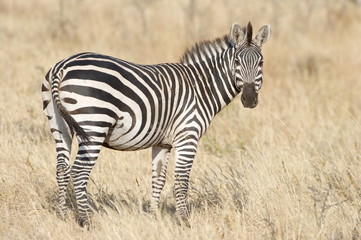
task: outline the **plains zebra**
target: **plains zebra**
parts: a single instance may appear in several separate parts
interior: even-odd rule
[[[190,171],[196,152],[198,142],[217,113],[228,104],[238,94],[242,91],[241,100],[245,107],[252,108],[257,105],[259,91],[262,85],[262,70],[263,58],[260,47],[270,38],[270,25],[262,26],[253,40],[251,23],[244,27],[236,24],[232,25],[230,34],[212,41],[201,42],[185,52],[180,63],[168,63],[153,65],[139,65],[108,56],[92,53],[81,53],[62,60],[49,70],[42,85],[43,109],[49,121],[51,132],[55,140],[57,156],[56,175],[59,188],[59,199],[61,211],[66,211],[65,204],[66,188],[71,177],[74,186],[80,225],[87,222],[92,211],[88,202],[86,189],[90,173],[95,163],[102,146],[117,150],[134,150],[152,147],[152,188],[151,209],[158,209],[160,194],[164,186],[169,154],[173,147],[175,151],[175,193],[177,214],[182,218],[188,217],[186,201]],[[69,158],[74,132],[77,137],[79,147],[74,163],[70,167]]]

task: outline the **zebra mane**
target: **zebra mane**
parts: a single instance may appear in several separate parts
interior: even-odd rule
[[[211,53],[213,57],[215,54],[213,53],[219,53],[230,47],[230,44],[232,44],[228,35],[224,35],[223,37],[220,37],[213,40],[203,41],[199,43],[197,43],[192,47],[189,49],[187,49],[181,58],[180,62],[184,64],[187,64],[196,63],[209,58],[209,53]]]

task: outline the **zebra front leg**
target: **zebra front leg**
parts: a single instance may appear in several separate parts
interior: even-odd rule
[[[85,226],[90,227],[90,221],[93,211],[89,203],[87,193],[87,186],[89,178],[90,173],[98,157],[100,151],[101,145],[104,139],[99,141],[98,139],[92,142],[83,142],[78,139],[79,143],[79,147],[77,155],[73,165],[71,169],[71,175],[75,194],[78,213],[78,221],[81,226]]]
[[[174,189],[175,187],[176,209],[177,215],[181,218],[186,225],[189,226],[188,219],[189,213],[187,207],[187,195],[189,183],[189,179],[190,173],[195,155],[197,146],[193,141],[188,143],[184,143],[179,146],[175,148],[175,184]]]
[[[166,174],[169,156],[169,155],[171,148],[169,147],[158,146],[154,146],[152,149],[152,186],[151,209],[152,213],[156,213],[159,207],[160,197],[161,192],[165,184],[166,178]]]

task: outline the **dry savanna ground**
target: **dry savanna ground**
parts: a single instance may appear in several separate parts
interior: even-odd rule
[[[115,1],[66,0],[0,0],[0,239],[321,239],[361,239],[361,48],[361,6],[349,0],[262,1],[230,0],[221,1],[201,0],[168,1],[164,0]],[[70,218],[64,221],[57,216],[57,191],[55,177],[55,149],[42,108],[40,88],[43,77],[48,69],[59,60],[81,51],[92,51],[111,55],[134,62],[147,64],[178,61],[185,49],[198,41],[215,38],[228,32],[232,22],[246,24],[250,19],[256,29],[268,22],[272,27],[272,37],[264,46],[264,85],[260,93],[258,106],[254,109],[244,109],[238,98],[218,115],[201,141],[192,172],[189,196],[191,228],[179,226],[175,220],[172,166],[171,162],[166,187],[162,196],[161,218],[154,219],[148,211],[151,187],[150,151],[118,152],[104,149],[91,175],[89,193],[94,207],[98,209],[94,216],[92,228],[88,231],[76,225],[72,194],[69,198]]]

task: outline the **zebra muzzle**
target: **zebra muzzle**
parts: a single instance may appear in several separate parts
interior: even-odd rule
[[[253,83],[244,83],[242,92],[241,97],[241,101],[244,107],[249,108],[253,108],[257,106],[258,100],[258,94],[255,89],[255,84]]]

